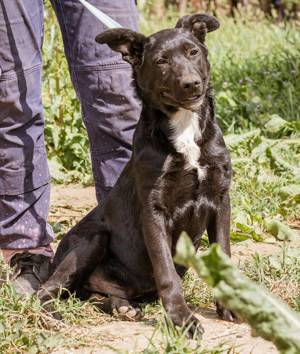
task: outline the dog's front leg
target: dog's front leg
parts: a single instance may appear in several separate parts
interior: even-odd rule
[[[222,201],[218,208],[211,213],[209,221],[207,230],[210,244],[215,243],[219,243],[223,251],[230,257],[231,256],[230,245],[230,215],[231,211],[230,206],[230,198],[227,192],[223,197]]]
[[[168,236],[166,230],[163,216],[158,212],[147,208],[143,215],[143,231],[145,243],[152,263],[156,286],[164,307],[167,313],[175,325],[181,326],[184,325],[188,328],[188,332],[191,336],[196,335],[201,336],[203,332],[203,329],[198,319],[193,316],[184,299],[182,288],[182,282],[176,271],[168,241]]]
[[[221,205],[213,212],[210,218],[207,230],[208,235],[210,244],[214,243],[218,243],[221,247],[224,253],[226,253],[229,257],[231,256],[230,245],[230,214],[231,210],[230,205],[230,198],[228,193],[223,196]],[[221,318],[228,321],[234,321],[235,317],[232,312],[224,308],[224,306],[218,302],[216,304],[217,308],[217,312],[220,317]]]

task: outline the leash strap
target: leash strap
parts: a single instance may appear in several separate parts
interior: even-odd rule
[[[101,22],[106,26],[111,29],[118,28],[124,28],[120,24],[104,13],[94,6],[89,3],[85,0],[79,0],[83,6],[87,9]]]

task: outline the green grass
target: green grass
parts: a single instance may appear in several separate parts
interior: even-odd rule
[[[270,114],[277,114],[287,120],[300,120],[300,114],[297,103],[300,98],[300,32],[294,27],[281,28],[266,22],[258,23],[249,22],[245,24],[232,22],[228,19],[222,23],[219,33],[212,34],[208,43],[212,64],[212,81],[216,92],[217,114],[218,119],[225,132],[236,132],[255,127],[263,127]]]
[[[300,157],[300,138],[290,139],[287,137],[280,139],[270,139],[259,130],[241,135],[228,137],[227,141],[230,146],[234,172],[231,196],[232,196],[233,218],[233,226],[232,239],[241,240],[244,233],[245,239],[253,237],[256,241],[269,237],[265,233],[263,222],[266,217],[279,219],[286,223],[299,222],[300,209],[299,196],[282,195],[281,191],[283,187],[300,183],[299,177]],[[236,144],[234,142],[235,137],[242,140]],[[280,165],[284,160],[284,166]],[[247,226],[251,228],[247,230]]]
[[[46,353],[55,348],[63,348],[65,349],[84,346],[90,346],[95,341],[99,346],[100,341],[95,338],[85,329],[88,325],[95,324],[101,324],[110,319],[98,311],[89,303],[83,303],[77,299],[72,295],[66,300],[55,299],[51,300],[54,310],[60,313],[63,317],[63,321],[56,320],[47,312],[43,309],[39,300],[34,296],[28,298],[16,294],[8,279],[10,271],[0,258],[0,268],[1,280],[6,282],[0,286],[0,353]]]
[[[263,256],[257,253],[251,259],[246,261],[242,268],[243,270],[251,279],[256,281],[268,288],[275,294],[284,300],[293,308],[297,311],[300,311],[300,250],[295,248],[290,248],[286,245],[283,245],[281,251],[273,255]]]
[[[158,354],[162,353],[171,354],[210,354],[235,353],[230,348],[226,348],[222,345],[216,347],[208,350],[203,347],[201,340],[197,339],[192,340],[192,341],[187,338],[187,329],[182,329],[175,327],[163,311],[161,318],[158,322],[155,330],[151,338],[150,338],[148,347],[142,352],[145,354]]]

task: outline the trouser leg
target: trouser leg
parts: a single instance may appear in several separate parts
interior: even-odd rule
[[[31,249],[39,247],[47,247],[53,238],[53,232],[47,222],[50,188],[49,182],[50,178],[48,170],[44,139],[44,119],[41,98],[41,78],[42,66],[41,49],[43,37],[43,0],[1,0],[0,5],[0,161],[0,249],[12,250]]]
[[[113,52],[105,45],[100,45],[95,42],[96,35],[107,29],[77,1],[69,0],[52,0],[61,27],[66,55],[68,60],[72,81],[81,103],[83,117],[89,137],[93,172],[98,202],[104,198],[115,183],[124,166],[130,157],[133,132],[140,114],[140,103],[137,96],[130,66],[122,60],[120,54]],[[91,3],[126,27],[137,30],[137,12],[134,0],[92,0]]]

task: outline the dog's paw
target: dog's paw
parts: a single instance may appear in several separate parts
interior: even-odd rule
[[[142,312],[140,308],[129,305],[130,306],[123,306],[125,305],[112,309],[112,313],[114,316],[123,320],[131,321],[135,321],[140,320],[142,316]]]
[[[54,296],[50,291],[45,288],[41,287],[38,291],[37,293],[37,297],[42,303],[47,301],[53,298]]]
[[[37,293],[37,298],[40,300],[43,311],[45,312],[54,319],[59,321],[63,320],[63,317],[62,316],[55,308],[52,300],[54,296],[53,295],[53,294],[44,288],[40,288]]]
[[[52,303],[47,303],[47,302],[43,304],[42,305],[43,311],[48,315],[54,319],[58,321],[62,321],[63,319],[63,317],[60,312],[57,311]]]
[[[217,307],[217,311],[216,309],[218,315],[222,320],[230,322],[235,322],[237,319],[234,313],[231,311],[225,308],[224,306],[217,302],[216,307]]]
[[[204,329],[199,319],[193,315],[193,313],[187,308],[185,308],[185,309],[171,313],[169,312],[168,314],[173,323],[176,327],[179,327],[180,331],[184,331],[189,338],[193,339],[201,339],[204,332]]]
[[[202,339],[202,337],[204,333],[204,329],[199,319],[192,315],[184,324],[184,326],[187,330],[188,337],[192,339]]]
[[[137,306],[129,302],[128,300],[119,298],[111,295],[110,300],[111,312],[114,316],[119,318],[123,320],[132,321],[136,321],[141,319],[142,317],[142,312],[139,306]]]

